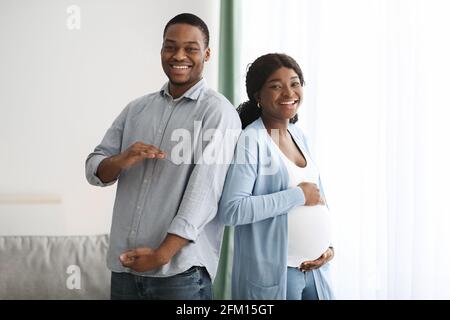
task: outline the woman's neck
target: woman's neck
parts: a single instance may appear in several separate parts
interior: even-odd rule
[[[264,125],[270,136],[271,134],[272,136],[272,131],[277,131],[279,136],[281,137],[285,137],[289,135],[288,130],[289,120],[268,119],[264,117],[261,117]]]

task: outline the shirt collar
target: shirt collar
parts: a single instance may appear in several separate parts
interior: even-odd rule
[[[203,77],[199,82],[189,89],[181,96],[177,99],[181,99],[184,97],[188,98],[192,100],[197,100],[203,88],[207,87],[206,81]],[[172,97],[169,92],[169,82],[166,82],[163,86],[160,91],[160,94],[165,96]]]

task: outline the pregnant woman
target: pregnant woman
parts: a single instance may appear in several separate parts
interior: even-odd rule
[[[318,169],[310,155],[304,134],[297,125],[297,111],[302,102],[304,81],[302,72],[295,60],[285,54],[267,54],[256,59],[249,67],[246,78],[246,87],[249,100],[238,107],[244,131],[239,138],[235,151],[234,160],[229,169],[219,208],[219,216],[225,224],[235,226],[234,255],[232,277],[232,299],[333,299],[328,262],[335,256],[330,241],[330,221]]]

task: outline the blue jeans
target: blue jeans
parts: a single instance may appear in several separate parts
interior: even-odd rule
[[[128,273],[120,273],[112,272],[111,281],[111,299],[114,300],[171,300],[212,300],[212,283],[206,268],[195,266],[184,272],[170,277],[149,277],[139,276]]]
[[[296,268],[288,267],[287,280],[287,300],[319,300],[314,280],[313,271],[303,272]]]

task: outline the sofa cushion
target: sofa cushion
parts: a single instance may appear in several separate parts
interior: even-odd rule
[[[100,235],[96,236],[0,236],[0,299],[109,299],[110,291],[110,272],[106,266],[106,256],[109,240],[108,235]]]

